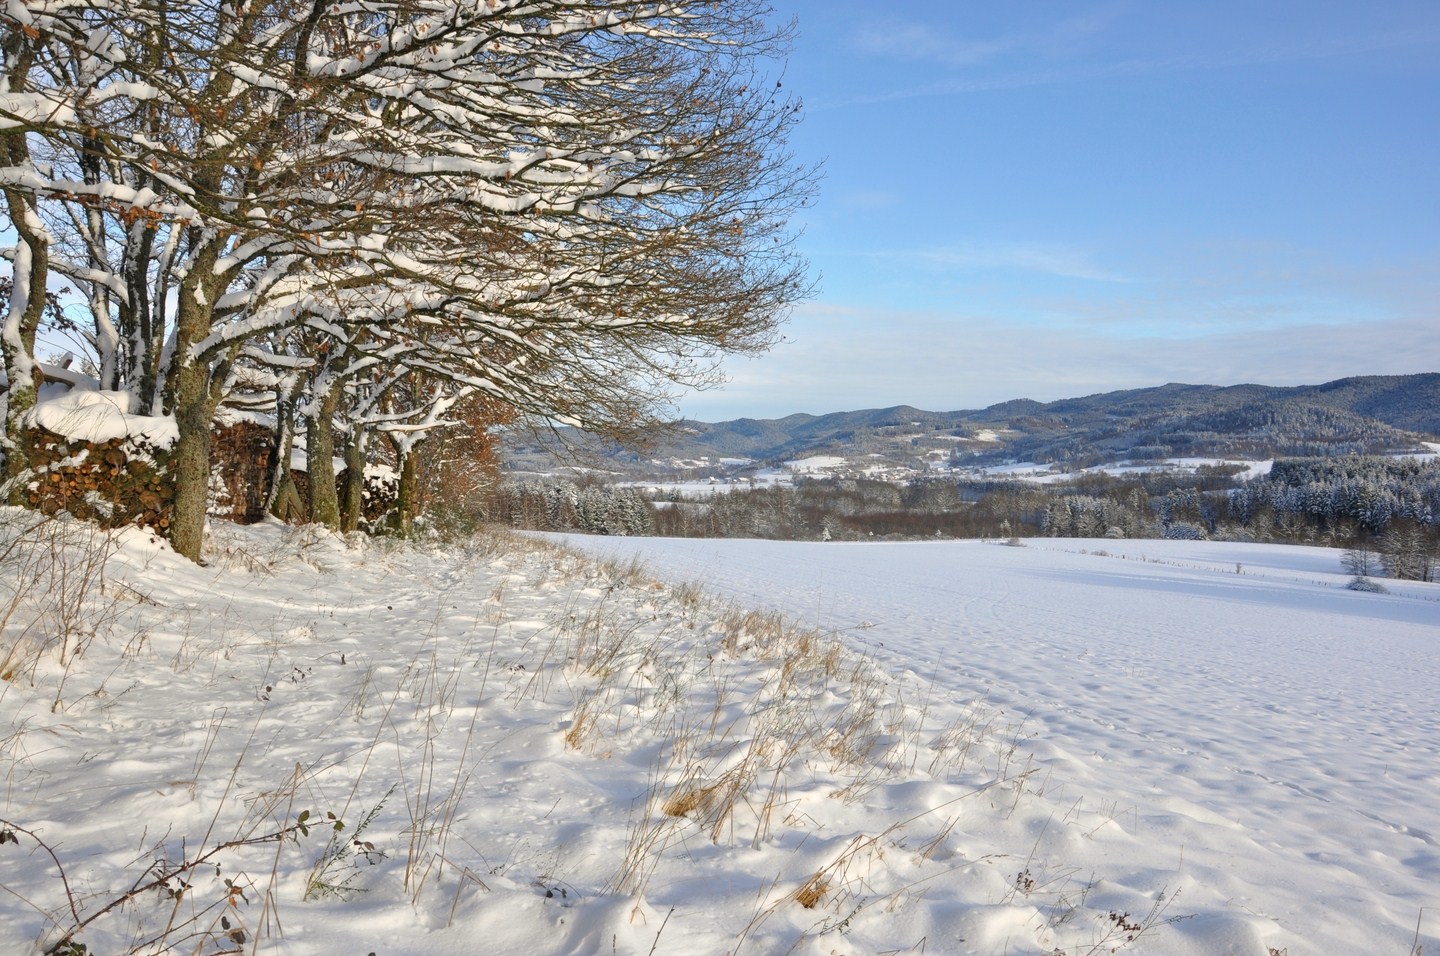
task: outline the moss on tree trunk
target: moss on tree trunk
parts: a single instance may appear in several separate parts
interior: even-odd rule
[[[176,421],[178,437],[171,462],[175,493],[170,539],[174,551],[200,564],[209,496],[211,424],[220,399],[229,359],[213,364],[211,359],[190,354],[191,347],[210,332],[213,322],[212,304],[219,290],[215,279],[205,282],[200,278],[210,275],[219,247],[213,245],[197,256],[191,271],[179,291],[174,365],[167,381],[168,404]]]
[[[350,435],[345,445],[344,454],[346,465],[345,483],[341,496],[340,529],[345,532],[358,530],[364,507],[365,477],[365,435],[358,423],[352,423]]]
[[[332,529],[339,529],[341,525],[340,505],[336,487],[336,475],[334,464],[335,444],[333,418],[338,402],[339,382],[319,400],[315,415],[309,421],[307,431],[307,446],[311,520]]]
[[[199,563],[208,502],[211,434],[210,426],[215,406],[209,395],[207,366],[193,364],[182,367],[176,375],[175,392],[175,416],[179,435],[171,461],[175,486],[175,503],[170,532],[171,545],[176,552]]]

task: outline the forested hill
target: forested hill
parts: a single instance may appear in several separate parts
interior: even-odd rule
[[[1440,372],[1413,375],[1352,377],[1315,386],[1279,387],[1256,385],[1219,386],[1171,384],[1044,403],[1019,399],[976,410],[930,412],[908,406],[817,415],[798,414],[775,420],[740,419],[721,423],[688,422],[642,457],[657,460],[693,461],[740,458],[764,462],[828,453],[849,456],[868,453],[892,460],[907,453],[933,456],[944,449],[957,463],[1014,460],[1086,464],[1125,459],[1226,456],[1263,457],[1373,453],[1418,449],[1422,440],[1440,441]]]
[[[1015,402],[972,413],[958,413],[966,424],[1013,430],[1003,455],[1039,461],[1064,461],[1087,458],[1198,456],[1218,455],[1264,457],[1386,452],[1414,447],[1420,439],[1434,440],[1440,433],[1440,372],[1417,375],[1354,377],[1319,385],[1284,388],[1250,385],[1224,387],[1171,384],[1154,388],[1116,392],[1044,404],[1022,403],[1029,409],[1018,414]]]

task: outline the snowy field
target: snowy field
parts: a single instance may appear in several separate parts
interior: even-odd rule
[[[1151,473],[1196,474],[1203,467],[1237,466],[1242,469],[1235,476],[1237,480],[1251,480],[1268,474],[1273,464],[1273,460],[1226,459],[1214,458],[1170,458],[1160,462],[1133,463],[1125,462],[1093,466],[1073,471],[1059,470],[1051,465],[1026,462],[976,468],[960,467],[957,472],[1012,479],[1033,484],[1058,484],[1072,482],[1085,475],[1106,474],[1117,478]]]
[[[111,542],[67,523],[40,527],[11,549],[22,514],[0,512],[0,652],[0,952],[358,954],[866,954],[1317,956],[1440,952],[1439,586],[1393,584],[1388,596],[1346,592],[1334,551],[1199,543],[1034,541],[1022,549],[977,542],[859,545],[571,538],[604,560],[502,535],[448,548],[348,540],[308,529],[216,527],[203,569],[136,531]]]
[[[1027,807],[1019,834],[1007,820],[1008,853],[1024,855],[1024,834],[1034,835],[1030,872],[1068,888],[1091,877],[1136,893],[1180,892],[1165,914],[1190,917],[1172,924],[1159,953],[1411,953],[1422,908],[1424,952],[1440,944],[1440,585],[1388,582],[1390,595],[1350,593],[1333,549],[1200,542],[1035,540],[1018,549],[975,542],[855,545],[741,541],[571,538],[570,543],[611,557],[639,556],[667,577],[698,580],[744,604],[775,608],[846,636],[892,669],[910,671],[934,701],[953,706],[978,698],[1020,721],[1045,796]]]

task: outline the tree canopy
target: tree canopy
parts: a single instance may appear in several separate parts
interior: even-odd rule
[[[814,176],[785,150],[800,109],[770,73],[790,38],[759,0],[722,3],[639,0],[239,0],[42,3],[17,0],[0,13],[0,181],[15,242],[4,252],[15,274],[2,338],[10,402],[6,459],[13,475],[24,456],[16,415],[35,400],[34,340],[48,283],[60,277],[83,295],[87,336],[102,388],[127,392],[136,413],[173,415],[177,421],[175,547],[198,556],[208,469],[209,426],[224,402],[290,408],[313,426],[322,416],[354,438],[368,426],[417,437],[442,424],[453,403],[474,392],[529,413],[621,434],[663,413],[671,386],[713,382],[718,356],[766,348],[788,307],[808,290],[788,221],[808,197]]]

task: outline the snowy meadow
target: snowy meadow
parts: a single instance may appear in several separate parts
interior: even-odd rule
[[[863,545],[702,540],[480,537],[455,545],[394,543],[277,526],[213,526],[201,568],[138,530],[110,535],[9,510],[0,515],[0,773],[0,952],[374,954],[546,953],[573,954],[809,953],[1152,954],[1256,956],[1440,952],[1440,719],[1437,708],[1440,585],[1388,582],[1385,595],[1347,591],[1337,551],[1199,542],[1030,540],[1025,548],[978,541]]]

